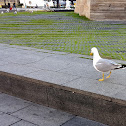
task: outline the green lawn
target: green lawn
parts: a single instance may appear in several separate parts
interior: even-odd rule
[[[126,22],[106,22],[108,21],[103,22],[91,21],[84,17],[80,17],[79,15],[72,12],[35,12],[31,13],[27,12],[18,12],[17,14],[9,13],[0,14],[0,43],[12,44],[16,45],[27,46],[36,48],[67,52],[88,55],[90,54],[90,49],[94,46],[98,48],[100,53],[103,57],[110,58],[118,59],[122,60],[126,60]]]

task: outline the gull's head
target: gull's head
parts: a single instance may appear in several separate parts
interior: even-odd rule
[[[94,46],[91,50],[90,56],[91,55],[92,55],[97,52],[98,52],[97,48],[95,47]]]

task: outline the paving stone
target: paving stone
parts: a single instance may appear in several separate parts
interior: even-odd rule
[[[32,123],[22,120],[10,126],[39,126]]]
[[[31,58],[38,59],[42,59],[49,56],[53,55],[55,55],[48,52],[45,52],[41,50],[38,49],[34,50],[36,49],[33,50],[25,49],[21,48],[23,49],[14,54],[14,56],[20,57],[21,56],[24,58]]]
[[[35,124],[42,126],[60,126],[60,125],[74,117],[73,115],[63,112],[50,108],[42,106],[35,104],[37,105],[30,106],[22,110],[18,111],[17,112],[12,114],[14,116],[20,118],[24,120],[26,120]]]
[[[26,49],[28,50],[24,50],[20,53],[23,54],[25,54],[25,56],[30,55],[32,56],[30,57],[35,57],[33,56],[37,57],[38,56],[42,59],[53,55],[55,55],[51,53],[53,52],[49,52],[48,50],[48,52],[45,50],[46,51],[37,49],[35,50],[30,50]]]
[[[112,71],[111,77],[109,79],[109,83],[117,83],[115,84],[126,86],[126,81],[125,83],[126,79],[126,69],[119,69],[121,70],[116,70]]]
[[[0,60],[0,66],[6,65],[10,63],[8,61],[6,62],[2,60]]]
[[[31,66],[37,68],[47,70],[57,71],[65,68],[68,66],[68,62],[65,61],[63,62],[59,60],[54,59],[50,57],[46,58],[40,61],[33,63],[27,65],[27,66]]]
[[[53,83],[56,84],[62,84],[70,81],[78,78],[79,77],[67,74],[57,72],[44,70],[40,70],[40,71],[27,74],[25,74],[25,76],[31,78],[44,81],[47,82]]]
[[[8,48],[7,45],[3,44],[2,45],[1,43],[0,50],[4,50]]]
[[[16,52],[7,52],[4,50],[0,50],[0,59],[2,60],[9,57],[13,56],[15,53]]]
[[[40,56],[32,55],[33,54],[29,55],[23,54],[25,55],[18,54],[20,55],[15,54],[17,55],[14,55],[10,57],[6,58],[5,62],[6,61],[7,61],[11,63],[16,63],[22,65],[28,64],[34,62],[36,62],[42,59]]]
[[[10,52],[17,52],[23,50],[21,49],[13,48],[9,48],[9,45],[8,48],[5,49],[5,51]]]
[[[83,118],[79,117],[76,117],[71,120],[62,125],[63,126],[108,126],[106,125],[93,121]]]
[[[113,95],[112,96],[112,97],[123,100],[126,100],[126,88],[124,88],[124,89],[117,93]]]
[[[99,82],[98,80],[88,79],[90,78],[85,78],[81,77],[81,78],[74,80],[68,83],[64,83],[63,85],[69,87],[75,88],[86,91],[91,92],[98,94],[104,95],[107,96],[111,96],[119,92],[125,88],[125,86],[112,83],[108,83],[107,82],[107,81]],[[109,82],[109,79],[108,81]]]
[[[21,120],[22,119],[19,119],[10,115],[4,114],[6,113],[1,113],[0,111],[0,126],[8,126]]]
[[[22,75],[27,74],[32,72],[40,70],[38,68],[30,67],[24,66],[26,65],[21,65],[10,63],[8,64],[2,65],[0,66],[0,70],[6,72],[18,75]]]
[[[10,96],[6,94],[0,93],[0,111],[7,113],[12,113],[20,109],[24,109],[22,108],[29,106],[30,104],[30,102],[26,101],[23,100],[12,96]]]
[[[73,62],[69,64],[69,66],[70,67],[57,71],[62,73],[69,74],[79,76],[81,76],[86,78],[95,79],[95,80],[99,78],[98,77],[102,76],[102,74],[101,74],[94,69],[91,63],[91,66],[89,61],[89,63],[88,64],[90,65],[84,64],[86,63],[81,64],[83,63],[76,63],[78,62],[73,63]],[[90,74],[93,72],[95,74]]]

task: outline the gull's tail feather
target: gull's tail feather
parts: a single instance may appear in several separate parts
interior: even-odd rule
[[[125,69],[126,68],[126,64],[122,64],[122,65],[114,69]]]

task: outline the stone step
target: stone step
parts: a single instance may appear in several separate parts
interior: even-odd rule
[[[76,115],[100,122],[111,126],[126,126],[126,101],[105,96],[98,94],[77,89],[51,83],[38,80],[21,76],[3,72],[0,72],[0,92],[2,92],[30,101],[40,104],[50,107],[62,110],[73,114]]]

